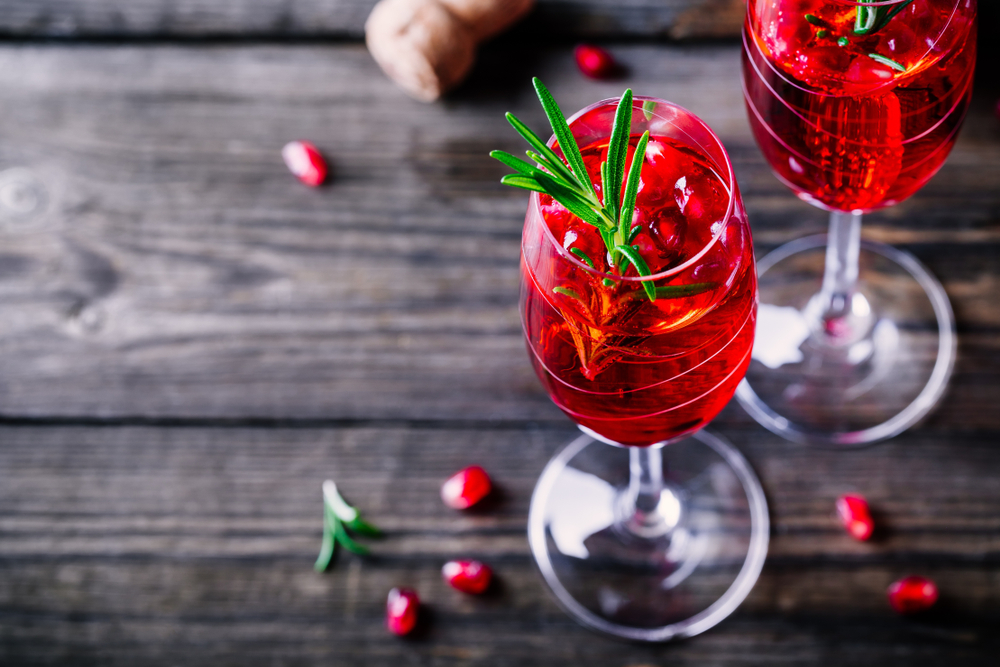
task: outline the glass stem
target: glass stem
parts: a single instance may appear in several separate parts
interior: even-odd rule
[[[624,514],[626,527],[631,533],[644,537],[663,535],[673,527],[668,525],[659,509],[664,489],[662,453],[662,446],[630,447],[630,477]]]
[[[845,317],[850,312],[851,304],[859,274],[860,234],[862,214],[833,211],[830,216],[828,240],[826,250],[825,266],[821,292],[823,311],[823,321],[829,321]]]

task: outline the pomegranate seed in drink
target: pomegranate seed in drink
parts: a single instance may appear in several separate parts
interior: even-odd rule
[[[402,636],[409,634],[415,627],[417,620],[419,604],[419,597],[414,590],[406,588],[393,588],[388,594],[386,615],[387,625],[390,631],[397,635]]]
[[[841,522],[850,535],[858,540],[863,541],[871,537],[874,527],[874,523],[870,515],[868,503],[863,497],[856,495],[843,495],[836,502],[837,511]]]
[[[490,478],[482,467],[474,465],[460,471],[451,477],[442,485],[441,492],[442,499],[446,505],[455,509],[466,509],[482,500],[490,491],[492,487]]]
[[[492,571],[489,566],[481,562],[473,560],[466,561],[449,561],[442,567],[442,576],[447,583],[457,590],[471,594],[481,594],[488,588],[492,578]]]
[[[938,598],[938,589],[934,582],[924,577],[916,576],[908,576],[891,584],[887,591],[889,601],[894,610],[901,614],[911,614],[927,610],[935,604]]]
[[[608,78],[617,72],[618,66],[611,54],[599,47],[582,43],[576,47],[574,51],[575,60],[581,72],[590,78],[599,79]]]
[[[282,156],[288,169],[302,182],[308,186],[315,187],[320,185],[326,180],[328,168],[325,160],[319,151],[313,144],[303,141],[291,141],[282,148]]]

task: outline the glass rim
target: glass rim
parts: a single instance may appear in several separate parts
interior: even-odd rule
[[[636,102],[653,101],[658,105],[651,114],[671,124],[690,141],[686,144],[696,149],[714,165],[719,166],[715,158],[707,154],[705,149],[686,132],[656,112],[660,103],[691,119],[705,131],[718,147],[725,159],[725,174],[718,174],[728,191],[729,201],[720,227],[697,253],[682,263],[664,271],[646,276],[624,276],[607,273],[594,269],[568,250],[555,237],[545,221],[540,208],[540,192],[532,191],[529,201],[529,210],[540,219],[544,235],[555,248],[558,254],[583,270],[598,277],[627,282],[639,283],[653,281],[679,274],[695,265],[712,248],[734,219],[737,186],[731,159],[722,141],[710,127],[699,117],[685,108],[663,99],[649,96],[635,95],[633,99],[633,112],[636,107]],[[583,108],[566,120],[572,130],[572,123],[585,114],[599,107],[613,104],[617,107],[620,97],[602,99]],[[554,134],[546,143],[550,147],[556,142]]]

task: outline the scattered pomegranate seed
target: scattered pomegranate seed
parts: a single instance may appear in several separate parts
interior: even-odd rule
[[[441,496],[445,504],[456,509],[467,509],[481,500],[489,493],[492,487],[491,480],[483,468],[474,465],[466,468],[453,475],[442,485]]]
[[[912,614],[929,609],[936,603],[939,594],[938,589],[934,582],[929,579],[918,576],[910,576],[892,583],[886,591],[891,605],[895,611],[901,614]]]
[[[300,181],[309,186],[316,187],[322,184],[326,179],[328,170],[326,162],[320,152],[313,144],[303,141],[291,141],[282,148],[282,156],[287,167]]]
[[[419,604],[419,597],[414,590],[406,588],[392,588],[388,595],[386,617],[389,630],[395,634],[401,636],[409,634],[415,627],[417,620]]]
[[[460,591],[471,594],[481,594],[488,588],[492,578],[492,571],[490,567],[482,562],[472,560],[470,561],[449,561],[442,567],[442,576],[449,585]]]
[[[871,517],[867,501],[862,496],[852,495],[843,495],[836,502],[837,511],[841,522],[851,536],[858,540],[863,541],[870,538],[874,529],[874,523]]]
[[[590,78],[599,79],[607,78],[615,74],[618,70],[618,66],[611,54],[599,47],[587,44],[581,44],[576,47],[574,53],[576,62],[581,72]]]

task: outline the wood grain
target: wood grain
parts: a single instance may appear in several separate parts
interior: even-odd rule
[[[991,665],[1000,595],[998,568],[1000,486],[992,473],[1000,463],[991,437],[910,433],[876,449],[846,454],[803,449],[751,430],[723,429],[755,464],[770,497],[774,526],[770,557],[762,579],[736,615],[703,638],[664,648],[628,646],[592,635],[567,619],[546,594],[529,557],[523,531],[531,488],[551,453],[573,436],[571,428],[360,427],[343,428],[0,427],[0,468],[19,472],[0,486],[0,660],[7,664],[181,662],[188,664],[382,664],[389,659],[410,664],[684,664],[752,665],[763,654],[790,664],[834,664],[852,655],[857,664],[876,665],[906,650],[920,666],[950,657],[969,665]],[[387,532],[370,559],[342,556],[325,576],[310,569],[319,540],[319,481],[336,475],[345,493]],[[486,512],[459,515],[439,502],[438,486],[456,467],[474,461],[489,468],[501,491]],[[886,584],[911,570],[933,576],[944,591],[941,614],[910,623],[894,617],[883,599]],[[382,626],[382,602],[389,586],[415,585],[427,604],[428,624],[415,642],[389,642]],[[484,599],[463,597],[440,582],[439,566],[460,554],[491,561],[503,585]],[[881,533],[871,545],[847,539],[832,518],[833,499],[847,489],[866,493],[878,515]]]
[[[364,33],[364,23],[376,0],[230,0],[223,2],[208,0],[192,0],[182,3],[171,0],[91,0],[84,2],[69,0],[0,0],[0,34],[68,38],[114,37],[119,38],[197,38],[234,36],[245,37],[290,38],[314,37],[360,39]],[[601,0],[538,0],[537,8],[519,31],[526,33],[568,36],[610,37],[632,36],[711,37],[735,37],[741,28],[744,0],[630,0],[612,3]]]
[[[487,46],[470,81],[439,105],[413,103],[384,79],[361,45],[130,44],[6,44],[0,45],[0,487],[0,664],[7,665],[578,665],[994,665],[1000,620],[999,417],[1000,129],[992,114],[997,84],[984,80],[958,145],[942,171],[911,201],[866,219],[865,235],[914,251],[943,281],[956,308],[961,342],[956,375],[941,407],[922,425],[878,447],[852,453],[804,449],[769,435],[731,404],[714,425],[750,458],[767,491],[773,525],[770,558],[759,583],[735,616],[698,639],[657,648],[623,644],[586,632],[555,606],[535,573],[524,535],[530,493],[544,464],[574,431],[541,391],[528,364],[517,315],[518,244],[526,197],[497,183],[504,170],[485,153],[520,146],[501,115],[510,109],[537,128],[545,122],[527,83],[537,73],[567,109],[618,94],[626,86],[678,102],[704,117],[723,137],[735,163],[759,252],[823,227],[824,215],[795,199],[768,171],[752,141],[742,108],[736,45],[615,45],[630,74],[618,82],[592,83],[577,75],[568,47],[511,51],[509,42]],[[388,533],[369,560],[342,556],[326,576],[311,571],[319,539],[319,482],[334,476],[352,501]],[[438,486],[448,474],[472,462],[486,466],[501,489],[484,512],[457,515],[440,504]],[[920,619],[897,619],[884,601],[886,584],[910,572],[932,576],[943,590],[938,612]],[[302,137],[317,142],[334,164],[331,185],[308,190],[287,174],[278,153],[285,140]],[[395,641],[382,628],[384,595],[400,583],[420,589],[428,621],[413,641]],[[454,556],[481,557],[495,566],[502,585],[485,599],[462,597],[440,582],[439,565]],[[847,490],[867,494],[881,529],[870,545],[849,541],[832,519],[834,498]],[[129,11],[194,10],[145,0]],[[227,16],[264,7],[231,3],[212,6]],[[109,5],[73,3],[80,15]],[[103,18],[91,34],[109,34]]]
[[[794,199],[769,173],[749,135],[740,95],[735,47],[621,47],[617,54],[634,69],[626,81],[596,84],[579,79],[567,50],[527,52],[520,64],[499,66],[500,53],[488,54],[468,84],[442,105],[424,105],[408,100],[380,75],[362,47],[196,47],[4,46],[0,51],[0,169],[29,168],[47,193],[44,208],[32,217],[6,217],[0,226],[0,349],[6,364],[0,387],[0,414],[35,417],[245,419],[562,419],[541,392],[525,356],[517,314],[518,242],[526,197],[497,183],[504,169],[485,155],[493,147],[518,150],[518,140],[502,118],[508,108],[536,127],[545,123],[527,84],[529,72],[541,75],[567,109],[618,93],[624,85],[675,101],[702,115],[726,139],[761,250],[823,227],[823,214]],[[1000,169],[1000,144],[987,105],[977,105],[950,162],[923,192],[902,206],[869,218],[866,233],[911,249],[941,277],[955,301],[963,337],[962,357],[942,424],[988,429],[997,426],[994,337],[1000,315],[995,299]],[[281,144],[301,136],[320,145],[333,163],[333,184],[312,192],[289,176],[279,158]]]

